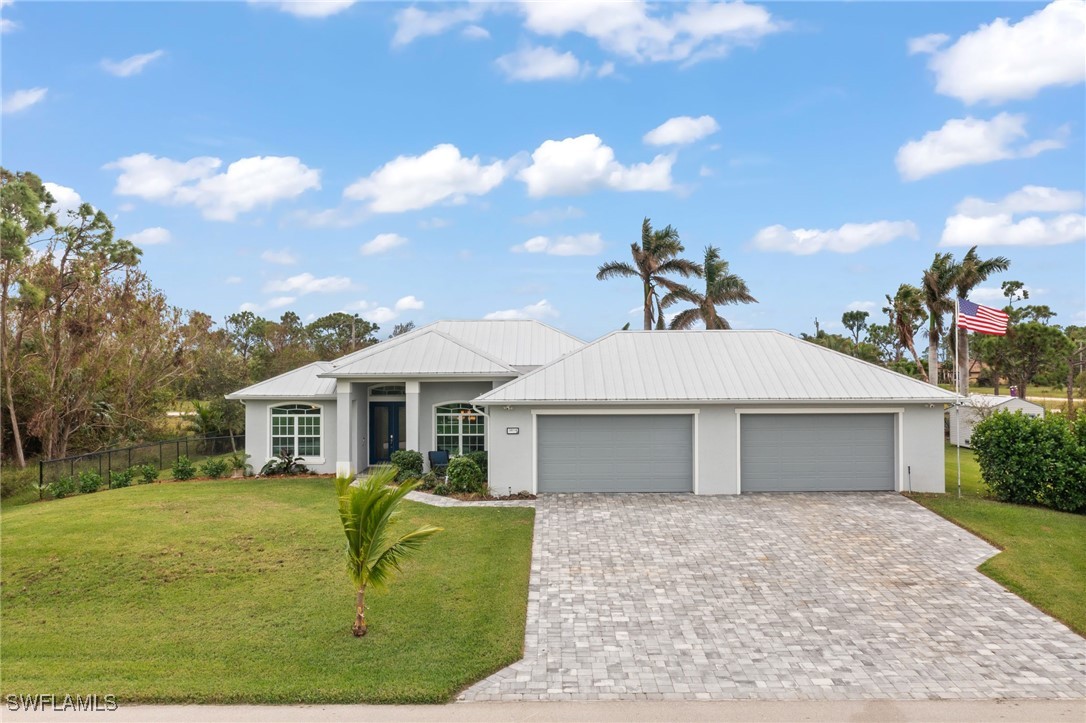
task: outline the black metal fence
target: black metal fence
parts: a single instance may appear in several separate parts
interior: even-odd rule
[[[39,461],[39,497],[43,499],[45,488],[50,484],[66,476],[75,479],[83,471],[97,472],[107,484],[111,484],[112,470],[127,470],[135,466],[151,464],[159,470],[171,468],[180,456],[185,456],[194,462],[212,457],[240,452],[244,453],[245,435],[180,438],[160,441],[49,460]]]

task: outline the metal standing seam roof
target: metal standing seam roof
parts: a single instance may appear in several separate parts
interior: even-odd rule
[[[322,376],[333,378],[365,376],[423,376],[446,375],[518,376],[518,371],[481,351],[430,326],[372,346],[336,361]]]
[[[1019,397],[1007,395],[972,394],[961,401],[963,406],[980,407],[997,407],[1015,400],[1043,409],[1043,406]]]
[[[331,362],[317,361],[226,395],[226,399],[270,399],[303,398],[311,399],[320,398],[334,399],[336,395],[336,379],[318,377],[319,374],[331,368]]]
[[[445,320],[435,322],[432,327],[483,352],[507,365],[517,367],[539,367],[584,346],[584,341],[536,320],[495,320],[467,321]]]
[[[476,398],[479,403],[557,402],[810,401],[867,401],[954,402],[958,395],[904,375],[775,331],[730,330],[726,331],[621,331],[612,333],[564,357]]]

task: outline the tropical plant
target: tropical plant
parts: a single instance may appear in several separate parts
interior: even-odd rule
[[[924,308],[924,299],[922,291],[914,286],[907,284],[902,284],[893,298],[886,296],[887,306],[882,309],[888,316],[900,345],[910,353],[923,381],[929,381],[928,376],[915,348],[915,333],[923,324],[927,315]]]
[[[239,471],[245,474],[251,474],[252,467],[248,460],[252,456],[240,451],[233,454],[229,457],[229,462],[230,468],[236,472]]]
[[[260,471],[261,476],[306,474],[310,471],[302,462],[305,460],[301,457],[296,457],[287,450],[283,450],[275,457],[267,461]]]
[[[453,492],[464,494],[478,494],[484,492],[484,475],[476,462],[467,456],[458,456],[451,459],[447,469],[448,484]]]
[[[742,303],[757,303],[743,279],[729,271],[729,263],[721,258],[719,249],[709,245],[705,250],[704,262],[701,268],[705,284],[705,293],[698,293],[684,286],[679,289],[670,291],[661,301],[660,308],[666,308],[679,301],[687,301],[694,304],[693,307],[680,312],[671,320],[670,329],[687,329],[700,319],[708,330],[724,330],[731,329],[730,322],[718,312],[717,306]]]
[[[84,471],[79,474],[79,491],[83,494],[87,494],[97,492],[101,487],[103,483],[102,476],[96,472],[92,471]]]
[[[127,470],[112,470],[110,473],[110,488],[123,488],[131,485],[134,475],[134,469],[129,469]]]
[[[394,487],[388,486],[395,480],[396,468],[387,467],[364,479],[356,482],[349,477],[339,477],[335,480],[340,518],[347,540],[345,557],[348,571],[356,589],[356,614],[352,632],[357,637],[365,636],[369,627],[365,615],[365,596],[368,588],[382,589],[387,585],[410,553],[418,549],[424,540],[441,531],[438,527],[426,525],[401,535],[392,528],[400,512],[399,506],[406,494],[416,487],[416,483],[407,483]]]
[[[977,246],[972,246],[956,266],[954,284],[958,298],[966,298],[971,291],[993,274],[1009,269],[1010,260],[1002,256],[998,256],[988,259],[981,259],[977,253]],[[967,329],[957,328],[955,338],[955,368],[962,371],[956,376],[958,394],[967,394],[967,372]],[[1012,289],[1012,298],[1017,289]]]
[[[76,481],[70,476],[63,476],[48,485],[46,489],[51,496],[56,499],[61,499],[72,494],[76,491],[77,487]]]
[[[158,477],[158,467],[153,464],[147,463],[149,464],[137,465],[132,468],[137,471],[140,477],[140,484],[149,484],[157,481]]]
[[[955,307],[950,295],[956,283],[957,269],[952,253],[936,253],[930,267],[923,272],[921,288],[923,299],[928,315],[928,381],[936,385],[939,379],[938,368],[938,349],[945,330],[943,317]]]
[[[229,468],[228,460],[211,458],[206,461],[201,467],[201,471],[203,475],[211,479],[218,479],[222,477]]]
[[[632,262],[612,261],[598,267],[597,280],[604,280],[622,277],[639,278],[643,285],[643,321],[645,330],[664,327],[664,317],[658,288],[662,287],[668,292],[684,293],[686,287],[666,276],[671,273],[685,277],[702,276],[702,267],[678,256],[684,249],[677,231],[670,225],[658,230],[652,228],[650,218],[643,219],[641,243],[631,243]]]
[[[172,466],[172,472],[174,480],[189,480],[196,476],[196,466],[186,455],[180,455],[176,460]]]

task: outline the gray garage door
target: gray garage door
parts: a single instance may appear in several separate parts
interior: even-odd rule
[[[537,440],[538,488],[540,492],[692,492],[693,485],[692,417],[687,415],[539,415],[537,419]]]
[[[741,492],[776,491],[849,491],[894,489],[894,414],[796,414],[792,415],[742,415],[740,448]]]

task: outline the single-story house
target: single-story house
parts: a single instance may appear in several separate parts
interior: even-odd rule
[[[973,394],[961,400],[959,404],[949,407],[948,412],[949,438],[952,445],[969,447],[974,425],[998,411],[1019,412],[1032,417],[1043,417],[1046,410],[1042,406],[1014,396],[1001,395]]]
[[[494,491],[571,492],[691,492],[697,494],[732,494],[757,491],[907,490],[943,492],[943,409],[958,398],[955,394],[889,370],[774,331],[618,331],[588,344],[538,321],[488,321],[440,321],[329,362],[317,362],[228,395],[245,403],[247,450],[257,464],[284,448],[301,455],[314,470],[348,475],[387,461],[395,449],[488,452],[489,480]]]

